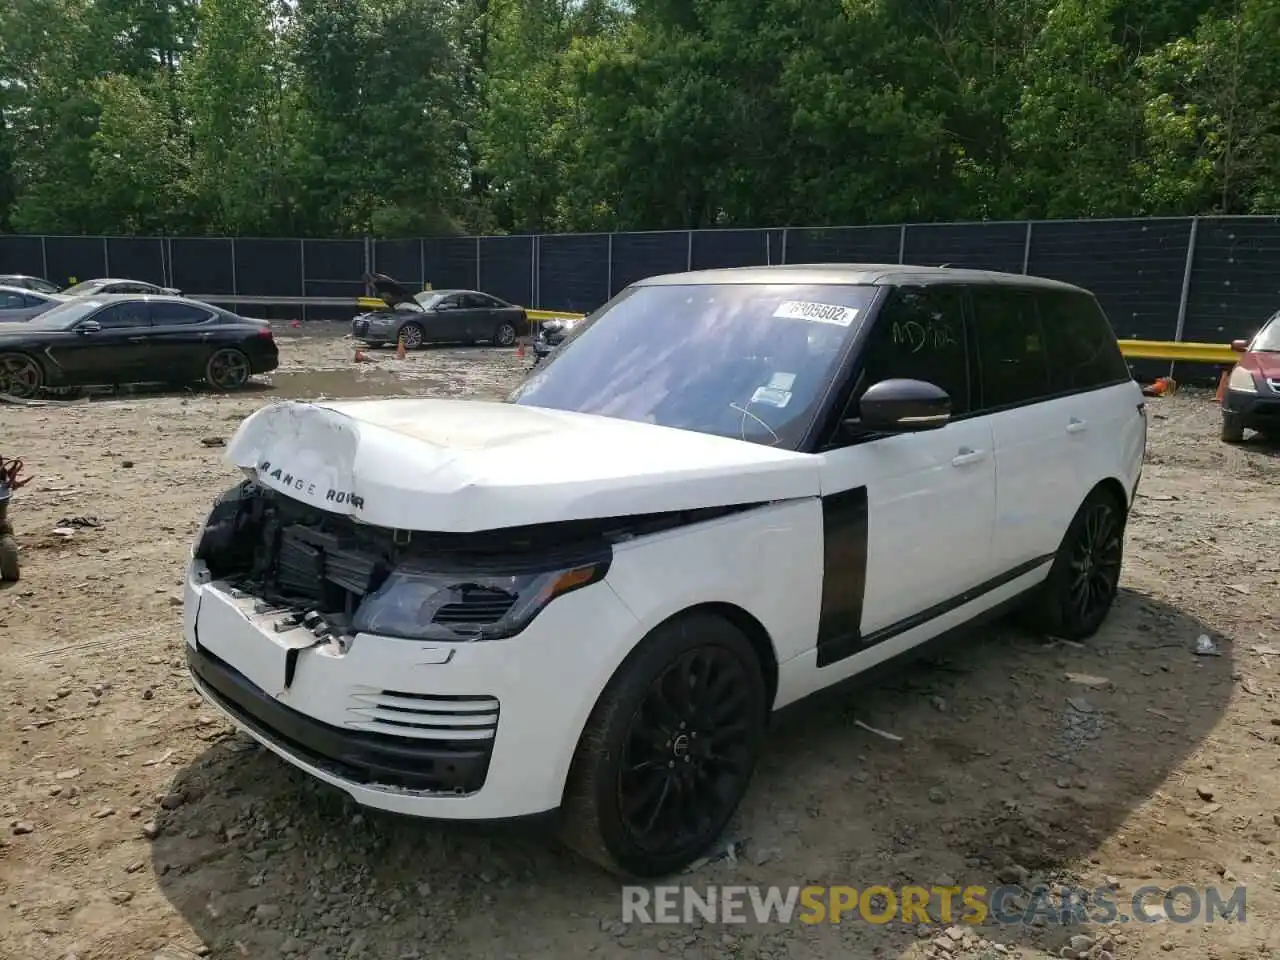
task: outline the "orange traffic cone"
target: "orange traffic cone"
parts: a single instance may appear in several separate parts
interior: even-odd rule
[[[1216,396],[1216,400],[1219,404],[1223,401],[1231,371],[1225,368],[1221,373],[1217,388]]]
[[[403,341],[398,339],[395,355],[398,360],[404,360],[406,357],[406,349]]]
[[[526,349],[525,345],[522,341],[518,346],[517,351],[517,357],[521,359],[525,358],[526,353]]]

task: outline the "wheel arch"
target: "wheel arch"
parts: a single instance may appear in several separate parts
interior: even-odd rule
[[[1095,485],[1088,494],[1090,498],[1095,492],[1103,492],[1113,497],[1127,520],[1130,504],[1128,493],[1120,480],[1114,477],[1106,477]]]

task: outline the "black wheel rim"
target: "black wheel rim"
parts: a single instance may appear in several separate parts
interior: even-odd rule
[[[719,829],[740,798],[751,772],[753,728],[750,678],[744,664],[726,648],[709,646],[688,651],[664,669],[648,688],[627,729],[619,764],[618,797],[622,825],[636,845],[652,853],[672,852],[706,840],[709,833]]]
[[[504,346],[510,346],[516,340],[516,332],[514,327],[508,324],[503,324],[498,329],[496,338],[499,345]]]
[[[402,329],[399,338],[401,343],[407,348],[415,348],[420,346],[423,341],[423,333],[418,327],[410,325]]]
[[[236,353],[229,351],[217,353],[210,361],[209,368],[209,378],[215,386],[222,388],[237,387],[246,382],[249,376],[249,368],[247,359]]]
[[[1116,595],[1122,560],[1122,528],[1115,510],[1110,505],[1098,503],[1091,506],[1085,514],[1071,556],[1071,581],[1069,600],[1071,610],[1080,621],[1091,620],[1108,607]]]
[[[12,396],[21,399],[28,399],[34,396],[39,390],[41,379],[39,368],[31,358],[20,356],[0,357],[0,394]]]

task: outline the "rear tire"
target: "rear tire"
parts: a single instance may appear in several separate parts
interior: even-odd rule
[[[515,325],[509,322],[503,322],[496,329],[493,338],[493,345],[500,347],[509,347],[516,343],[517,335],[517,331]]]
[[[1113,493],[1103,488],[1095,488],[1077,511],[1057,551],[1049,575],[1029,601],[1024,611],[1024,620],[1030,628],[1057,638],[1078,641],[1093,636],[1105,621],[1117,594],[1123,556],[1126,510]]]
[[[22,353],[0,353],[0,395],[6,395],[19,399],[34,399],[45,383],[44,372],[39,362],[34,358]]]
[[[251,374],[251,365],[246,355],[240,351],[232,348],[224,348],[214,352],[207,362],[205,370],[205,382],[215,390],[227,391],[241,388],[247,383]]]
[[[763,739],[768,705],[767,689],[756,653],[743,633],[721,617],[697,612],[659,625],[619,668],[593,709],[577,748],[566,787],[561,839],[567,846],[611,872],[625,876],[649,878],[667,875],[688,865],[720,835],[746,792]]]
[[[1224,411],[1222,415],[1221,440],[1227,443],[1239,443],[1243,441],[1243,434],[1244,430],[1243,419],[1240,414]]]
[[[0,582],[18,582],[20,578],[20,571],[19,554],[17,542],[11,534],[6,533],[0,536]]]

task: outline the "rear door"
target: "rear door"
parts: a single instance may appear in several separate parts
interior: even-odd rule
[[[984,284],[971,287],[972,312],[978,362],[978,406],[990,421],[994,435],[997,500],[991,551],[994,568],[1007,571],[1035,565],[1055,553],[1070,517],[1079,506],[1077,472],[1067,431],[1070,412],[1053,398],[1048,350],[1034,291],[1007,285]]]
[[[81,323],[92,320],[99,324],[100,329],[92,332],[79,332],[54,349],[55,359],[71,379],[78,383],[93,384],[130,383],[152,378],[156,370],[150,340],[150,312],[148,301],[138,299],[108,304]]]
[[[213,350],[212,341],[218,322],[213,311],[194,304],[166,301],[153,301],[150,305],[151,316],[150,355],[167,375],[165,379],[188,379],[203,376],[205,364]]]

